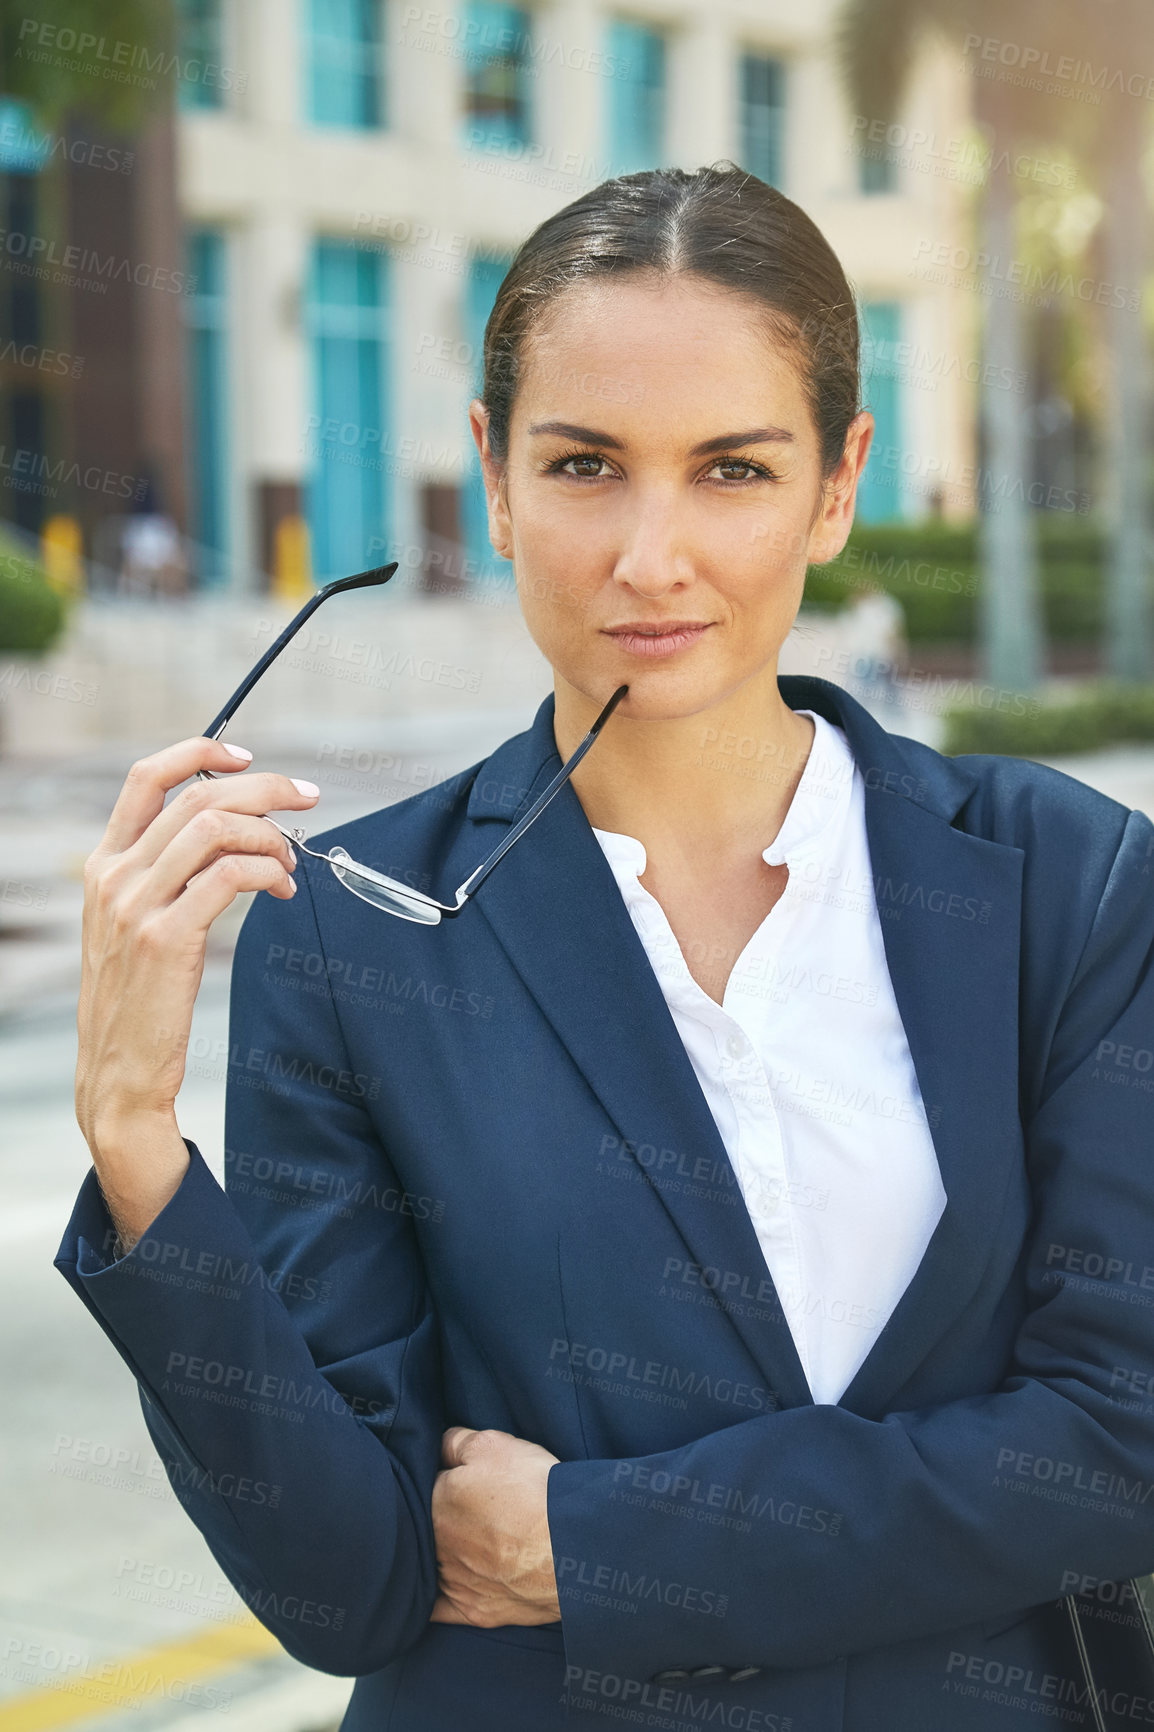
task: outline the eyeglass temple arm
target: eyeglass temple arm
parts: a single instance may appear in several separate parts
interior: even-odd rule
[[[628,685],[622,685],[614,693],[577,748],[526,813],[513,827],[498,847],[456,891],[457,907],[474,891],[510,848],[538,817],[573,772],[582,758],[594,742],[603,726],[618,703],[628,692]]]
[[[342,591],[382,584],[388,581],[398,569],[398,562],[334,581],[318,590],[288,624],[240,685],[204,732],[205,736],[214,740],[219,738],[236,710],[267,669],[311,614],[329,597]]]

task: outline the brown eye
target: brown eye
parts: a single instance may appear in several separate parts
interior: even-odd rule
[[[721,480],[734,484],[738,484],[754,479],[774,480],[777,476],[765,466],[752,460],[742,459],[735,457],[725,457],[715,460],[714,470],[741,470],[745,473],[722,475]]]

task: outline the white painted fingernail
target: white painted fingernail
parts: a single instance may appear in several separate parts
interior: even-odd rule
[[[288,852],[291,862],[292,867],[295,868],[298,862],[296,852],[290,843],[288,846]]]
[[[310,781],[302,779],[290,778],[294,786],[302,795],[309,796],[318,796],[320,791],[318,786]]]
[[[252,760],[253,756],[252,752],[242,747],[222,742],[226,751],[236,758],[244,762],[248,762]]]

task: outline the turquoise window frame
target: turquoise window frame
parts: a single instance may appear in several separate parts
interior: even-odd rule
[[[388,538],[393,505],[391,478],[393,443],[389,433],[391,262],[382,248],[322,237],[313,244],[305,302],[305,323],[309,339],[312,418],[308,440],[309,466],[305,487],[305,503],[310,532],[313,574],[318,584],[368,568]]]
[[[513,564],[496,553],[489,540],[486,498],[478,451],[470,433],[468,437],[468,466],[462,488],[462,529],[469,569],[475,581],[513,583]],[[481,393],[483,373],[483,344],[484,330],[499,287],[511,264],[512,256],[475,254],[470,260],[465,282],[463,318],[465,336],[473,362],[474,373],[469,393],[469,400]]]
[[[864,407],[871,411],[876,423],[870,454],[858,487],[855,517],[863,523],[901,522],[908,514],[909,490],[903,479],[902,457],[906,448],[906,421],[901,372],[897,358],[898,347],[903,341],[905,310],[900,300],[864,301],[860,304],[861,362]]]
[[[214,66],[219,73],[223,67],[224,49],[224,28],[221,0],[176,0],[175,15],[180,67],[190,61]],[[224,105],[224,90],[221,80],[187,79],[177,74],[178,107],[187,111],[221,109]]]
[[[530,9],[496,0],[468,0],[463,12],[464,66],[464,143],[470,148],[530,143],[532,130],[531,84],[528,47],[532,22]]]
[[[616,75],[604,81],[607,101],[608,154],[613,174],[626,174],[662,166],[665,151],[667,92],[667,43],[663,31],[630,18],[616,17],[607,22],[607,50]]]
[[[30,175],[39,174],[50,157],[53,147],[53,137],[39,126],[33,107],[28,102],[0,95],[0,173]]]
[[[786,108],[788,95],[788,77],[786,63],[777,56],[762,51],[744,50],[739,58],[739,113],[740,163],[745,169],[776,188],[783,187],[784,169]]]
[[[194,547],[195,578],[198,589],[219,589],[228,585],[232,550],[230,482],[229,245],[225,230],[198,226],[186,232],[187,265],[195,287],[183,297],[186,331],[189,390],[187,409],[188,442],[189,530]]]
[[[892,195],[898,192],[898,164],[888,152],[887,147],[883,142],[875,146],[864,140],[858,158],[858,187],[861,194],[867,196]]]
[[[381,0],[299,0],[304,8],[304,62],[306,74],[305,112],[310,125],[368,130],[382,129],[386,124],[382,55]]]

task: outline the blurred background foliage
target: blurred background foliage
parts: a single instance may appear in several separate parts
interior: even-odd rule
[[[177,38],[177,15],[171,0],[85,0],[53,0],[49,18],[58,32],[73,31],[78,38],[103,37],[113,41],[148,42],[157,64],[155,86],[111,79],[97,82],[82,63],[70,64],[68,56],[41,56],[29,51],[26,32],[29,9],[15,0],[0,0],[0,86],[5,96],[27,104],[44,129],[59,128],[72,114],[88,114],[115,132],[132,132],[171,102],[175,81],[173,63]]]

